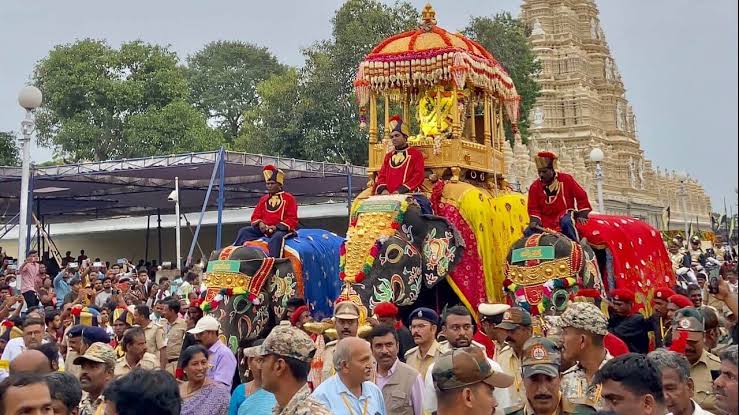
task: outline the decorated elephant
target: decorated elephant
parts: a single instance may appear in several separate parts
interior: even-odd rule
[[[603,287],[595,253],[588,244],[582,245],[559,233],[541,233],[522,238],[512,245],[507,257],[505,272],[504,288],[511,302],[529,311],[534,315],[556,315],[564,311],[569,301],[570,296],[582,288],[596,289],[604,298]]]
[[[512,301],[536,314],[557,314],[565,308],[572,295],[584,288],[597,290],[600,298],[606,298],[608,292],[616,288],[629,288],[636,293],[635,308],[648,317],[651,313],[651,301],[655,290],[662,286],[673,286],[675,280],[670,259],[658,231],[642,221],[628,217],[592,214],[586,224],[578,225],[578,231],[583,240],[579,243],[557,233],[544,233],[521,239],[512,246],[507,258],[505,288]],[[600,307],[607,312],[605,303]]]
[[[495,196],[484,188],[460,181],[455,182],[440,180],[434,182],[430,200],[434,210],[433,215],[421,214],[413,195],[370,196],[366,193],[357,198],[352,209],[351,221],[341,259],[342,273],[345,289],[357,294],[370,314],[376,304],[383,301],[391,301],[401,306],[414,304],[442,281],[475,316],[479,302],[503,300],[502,284],[505,255],[510,244],[522,235],[524,226],[528,221],[523,196],[516,193],[501,193]],[[453,299],[443,298],[445,303]]]
[[[344,239],[327,231],[315,229],[300,229],[296,237],[288,239],[285,250],[286,257],[277,259],[266,256],[266,241],[249,241],[243,246],[231,246],[211,253],[207,266],[204,282],[207,288],[206,295],[201,307],[221,321],[228,344],[234,351],[240,340],[255,338],[271,328],[285,313],[287,300],[296,296],[305,297],[317,319],[330,314],[334,300],[338,297],[341,285],[338,277],[339,249]]]

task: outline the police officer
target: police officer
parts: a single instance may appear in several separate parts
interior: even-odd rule
[[[561,355],[558,347],[552,340],[542,337],[532,337],[525,343],[522,358],[522,375],[525,388],[526,402],[516,407],[511,408],[505,412],[510,415],[553,415],[566,414],[589,415],[597,413],[593,407],[582,403],[574,403],[566,399],[560,392],[560,367]]]

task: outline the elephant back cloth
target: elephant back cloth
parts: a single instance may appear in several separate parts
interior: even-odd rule
[[[339,273],[339,250],[345,239],[333,233],[320,229],[298,229],[295,237],[287,239],[284,252],[284,257],[290,260],[296,275],[297,296],[303,296],[310,305],[313,317],[317,320],[331,316],[333,308],[333,300],[339,296],[342,284],[338,277]],[[260,249],[267,254],[268,250],[268,238],[264,237],[258,240],[248,242],[244,245]]]
[[[449,284],[476,319],[480,302],[503,302],[503,286],[506,257],[510,246],[522,236],[529,219],[524,195],[516,193],[499,192],[495,195],[485,189],[463,182],[456,183],[438,180],[432,190],[431,201],[436,214],[445,218],[455,227],[463,239],[465,248],[462,258],[450,274]]]
[[[642,221],[622,216],[592,214],[586,224],[578,225],[579,234],[585,238],[593,249],[606,251],[606,260],[605,269],[601,266],[603,281],[608,291],[619,288],[631,289],[635,294],[634,311],[638,311],[648,318],[651,314],[651,306],[656,290],[663,287],[672,287],[675,283],[675,277],[672,268],[672,264],[659,231]]]

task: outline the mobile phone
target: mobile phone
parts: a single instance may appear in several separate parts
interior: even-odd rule
[[[719,272],[720,270],[716,269],[715,270],[711,270],[709,273],[708,280],[708,290],[710,294],[717,294],[719,291],[719,277],[720,279]]]
[[[68,264],[68,265],[70,269],[74,269],[78,268],[78,264],[76,262],[72,262]]]
[[[122,265],[126,263],[126,261],[124,258],[120,258],[116,260],[118,265]]]
[[[103,266],[104,265],[100,262],[94,262],[93,265],[93,267],[98,267],[98,268]]]

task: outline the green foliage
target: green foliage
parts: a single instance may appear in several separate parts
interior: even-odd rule
[[[519,127],[523,140],[527,140],[529,123],[528,115],[539,95],[540,87],[536,80],[541,68],[539,62],[535,60],[535,56],[527,39],[527,30],[521,20],[513,18],[510,13],[506,12],[490,17],[473,17],[462,33],[484,46],[499,62],[507,71],[511,77],[521,98],[521,104],[519,122]],[[506,125],[507,138],[511,141],[510,126]]]
[[[206,121],[182,105],[189,97],[189,89],[183,68],[179,66],[176,54],[166,48],[137,41],[123,44],[117,51],[100,40],[85,39],[74,43],[56,46],[35,68],[34,81],[44,94],[44,105],[36,112],[37,135],[41,145],[54,148],[56,158],[72,161],[134,157],[183,151],[192,151],[219,147],[221,139],[214,139],[211,146],[188,148],[178,143],[173,138],[155,135],[167,131],[157,124],[145,125],[140,119],[186,121],[179,129],[204,135],[204,137],[189,137],[187,142],[197,143],[214,138],[206,131]]]
[[[233,147],[246,151],[267,153],[275,150],[285,157],[296,157],[343,163],[367,164],[367,135],[358,129],[358,110],[353,91],[353,82],[357,65],[373,47],[388,36],[415,27],[419,20],[418,10],[406,2],[386,5],[374,0],[349,0],[337,12],[332,20],[333,28],[332,38],[315,44],[303,51],[306,58],[305,66],[295,74],[284,78],[275,78],[261,86],[265,88],[259,108],[249,114],[249,127],[244,127],[244,134]],[[286,86],[280,86],[278,82],[288,82]],[[269,114],[276,109],[279,115]]]
[[[247,43],[235,41],[219,41],[208,44],[204,48],[188,58],[188,77],[192,93],[192,101],[208,118],[216,123],[229,143],[239,136],[245,113],[255,107],[259,101],[258,84],[274,75],[283,73],[285,69],[266,48]]]
[[[15,166],[20,165],[19,150],[16,144],[16,137],[14,132],[10,132],[0,131],[0,166]]]

